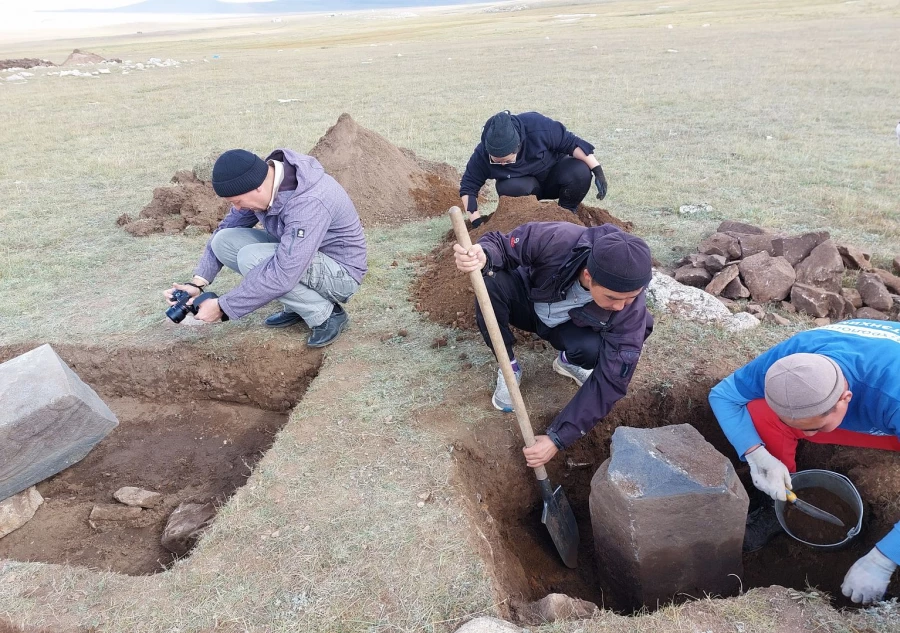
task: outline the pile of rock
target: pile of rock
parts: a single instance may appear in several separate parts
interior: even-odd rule
[[[701,242],[696,253],[691,253],[677,263],[673,276],[679,283],[701,288],[720,299],[727,305],[736,300],[749,299],[756,304],[779,302],[784,310],[835,321],[853,317],[887,320],[900,320],[900,277],[871,265],[871,255],[851,246],[835,244],[827,231],[817,231],[795,236],[777,235],[755,226],[739,222],[726,221],[721,223],[716,232]],[[900,256],[893,261],[894,272],[900,274]]]

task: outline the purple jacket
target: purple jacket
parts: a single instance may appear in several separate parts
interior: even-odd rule
[[[601,334],[603,343],[599,360],[591,376],[549,426],[546,433],[565,448],[591,430],[626,393],[644,343],[653,330],[653,319],[646,307],[646,292],[642,292],[631,305],[618,312],[604,310],[594,302],[570,311],[573,323],[580,327],[590,327]],[[489,260],[483,271],[486,275],[495,269],[515,270],[523,279],[533,302],[553,302],[563,299],[585,264],[595,237],[620,230],[610,224],[588,228],[565,222],[533,222],[519,226],[509,233],[489,232],[478,240]]]
[[[318,250],[337,261],[357,282],[361,282],[367,270],[365,237],[357,211],[346,192],[323,168],[315,158],[286,149],[277,149],[265,159],[283,161],[284,178],[271,208],[266,211],[254,212],[233,207],[213,233],[225,228],[250,228],[260,223],[266,232],[281,240],[272,258],[250,270],[237,286],[219,298],[220,308],[232,319],[241,318],[296,287]],[[194,273],[212,282],[221,267],[208,242]]]

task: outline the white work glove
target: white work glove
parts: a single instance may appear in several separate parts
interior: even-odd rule
[[[843,595],[849,598],[855,603],[865,604],[879,600],[883,597],[897,564],[880,552],[877,547],[873,547],[868,553],[856,561],[850,568],[845,576],[841,587]]]
[[[752,482],[756,488],[777,500],[786,501],[786,489],[792,489],[791,477],[788,469],[783,463],[768,452],[765,447],[761,446],[744,456],[750,467]]]

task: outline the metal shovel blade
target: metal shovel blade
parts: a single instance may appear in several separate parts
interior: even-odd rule
[[[796,508],[801,511],[810,516],[839,526],[844,527],[844,522],[834,515],[818,508],[804,501],[798,499],[793,502]]]
[[[577,524],[573,512],[563,489],[558,485],[554,491],[548,478],[539,481],[539,485],[543,499],[543,510],[541,520],[546,527],[565,565],[570,568],[577,568],[578,549],[580,540]]]

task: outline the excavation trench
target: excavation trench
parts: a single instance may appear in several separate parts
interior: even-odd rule
[[[148,575],[164,570],[175,558],[159,541],[170,513],[182,502],[223,504],[248,478],[254,465],[271,446],[276,433],[286,424],[289,411],[302,397],[321,365],[322,355],[303,346],[288,350],[272,346],[239,347],[230,349],[227,357],[216,357],[197,347],[183,344],[171,349],[104,349],[53,345],[56,351],[78,376],[101,396],[119,420],[119,425],[80,462],[36,485],[45,501],[30,522],[0,540],[0,559],[68,564],[132,575]],[[155,508],[142,510],[139,517],[123,521],[89,521],[93,506],[116,503],[112,494],[122,486],[134,486],[163,493],[163,502]],[[31,349],[37,344],[0,348],[0,363]]]
[[[540,518],[541,500],[532,472],[524,466],[515,418],[498,414],[456,441],[454,445],[458,476],[473,514],[478,543],[495,582],[496,600],[507,607],[512,618],[525,612],[521,607],[550,593],[563,593],[621,613],[630,613],[616,601],[616,578],[596,565],[589,509],[590,480],[597,468],[609,457],[609,439],[619,425],[647,428],[686,423],[695,426],[715,448],[731,459],[747,491],[753,491],[746,464],[738,462],[708,406],[706,397],[714,381],[707,379],[649,392],[632,391],[594,430],[571,449],[558,455],[547,467],[552,482],[563,486],[578,521],[581,541],[578,568],[572,571],[562,564]],[[802,443],[798,453],[798,468],[828,468],[852,477],[867,501],[863,533],[850,547],[833,553],[814,550],[781,533],[760,551],[743,556],[743,577],[734,582],[733,593],[756,587],[779,585],[805,591],[810,585],[831,594],[835,607],[851,606],[839,590],[848,567],[883,537],[900,517],[900,478],[895,474],[900,466],[900,454]],[[550,371],[534,371],[523,382],[523,391],[535,429],[543,429],[575,390]],[[895,577],[888,594],[900,595],[900,581]],[[763,500],[751,492],[751,508]],[[691,599],[687,595],[676,597],[676,602]]]

